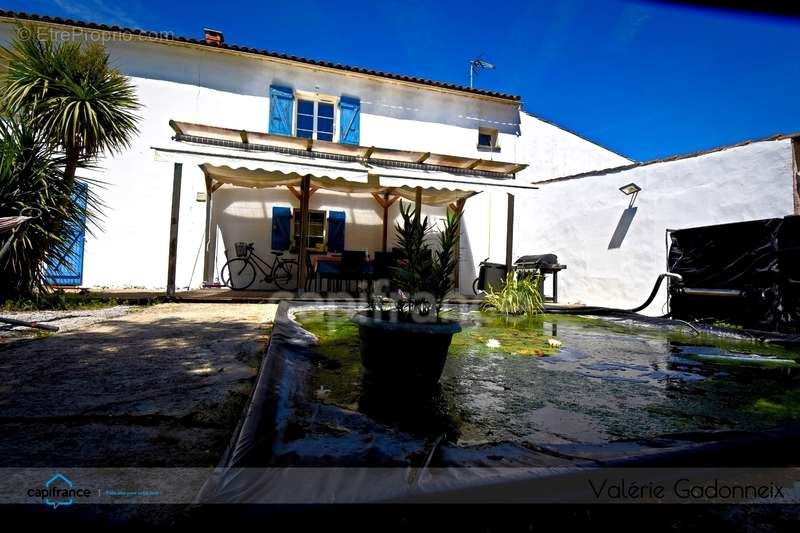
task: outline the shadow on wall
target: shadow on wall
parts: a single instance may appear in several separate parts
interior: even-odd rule
[[[636,207],[629,207],[624,210],[608,245],[608,249],[619,249],[621,246],[629,230],[638,208]]]
[[[212,223],[217,227],[222,241],[216,243],[216,248],[223,252],[224,256],[229,259],[235,256],[235,242],[253,242],[255,246],[255,252],[264,258],[268,257],[271,222],[272,217],[266,205],[258,198],[254,198],[251,190],[233,188],[224,190],[224,194],[216,194],[214,199],[216,215]],[[255,288],[267,288],[267,285],[261,283],[258,276]],[[214,270],[218,271],[223,266],[217,263]]]

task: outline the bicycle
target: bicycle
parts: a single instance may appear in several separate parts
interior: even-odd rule
[[[237,257],[231,259],[224,264],[221,270],[221,279],[223,284],[233,290],[244,290],[252,285],[256,277],[256,267],[264,276],[263,282],[274,283],[280,290],[290,290],[297,287],[291,287],[290,283],[294,277],[295,268],[298,264],[295,259],[281,259],[283,252],[270,252],[276,257],[272,265],[260,257],[254,252],[254,243],[247,244],[238,242],[235,244]]]

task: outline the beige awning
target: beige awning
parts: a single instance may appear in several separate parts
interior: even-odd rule
[[[422,202],[427,205],[447,205],[460,199],[469,197],[486,189],[479,185],[451,182],[440,182],[434,185],[430,184],[426,185],[423,180],[414,180],[386,177],[370,172],[364,181],[351,181],[347,179],[311,174],[311,185],[323,189],[346,193],[390,193],[414,201],[417,187],[422,187]],[[298,175],[288,175],[263,169],[253,170],[245,168],[236,168],[204,164],[200,166],[213,183],[255,188],[266,188],[284,186],[299,186],[302,177]]]
[[[446,205],[484,191],[516,192],[537,187],[516,182],[512,173],[526,166],[496,161],[486,161],[446,155],[350,145],[222,128],[172,121],[171,125],[178,134],[172,142],[154,148],[156,160],[198,165],[215,186],[227,184],[240,187],[263,188],[286,186],[299,186],[303,176],[310,176],[313,187],[347,193],[390,193],[414,201],[418,187],[422,189],[422,203],[429,205]]]

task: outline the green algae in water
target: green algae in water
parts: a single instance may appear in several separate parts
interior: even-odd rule
[[[800,383],[796,362],[798,354],[785,348],[736,339],[727,339],[619,321],[549,314],[533,320],[501,317],[480,312],[456,313],[464,331],[454,336],[442,380],[440,406],[448,419],[441,430],[464,444],[508,440],[548,443],[571,442],[603,442],[616,439],[644,438],[669,433],[714,430],[756,430],[800,420],[800,394],[791,393]],[[298,311],[296,319],[319,339],[313,384],[320,400],[358,411],[361,394],[361,370],[357,326],[351,322],[352,311]],[[552,338],[561,342],[560,348],[547,342]]]
[[[449,352],[450,356],[489,354],[498,354],[516,356],[545,356],[554,354],[559,350],[549,342],[554,337],[547,334],[548,329],[545,325],[545,319],[538,317],[507,317],[498,314],[475,311],[461,316],[462,334],[454,335]]]
[[[318,399],[351,409],[356,409],[360,395],[362,372],[359,348],[358,327],[351,319],[352,312],[333,310],[296,312],[295,318],[303,327],[317,337],[318,343],[313,350],[320,357],[315,361],[316,371],[313,376],[312,383]]]

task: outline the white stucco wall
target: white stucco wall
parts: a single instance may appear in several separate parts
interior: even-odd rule
[[[529,114],[522,111],[520,126],[521,136],[515,155],[518,160],[529,164],[528,168],[518,173],[517,178],[527,182],[531,182],[572,175],[584,172],[621,166],[633,162],[620,155]]]
[[[266,132],[269,109],[268,87],[273,83],[335,96],[352,95],[361,99],[361,144],[532,164],[524,179],[540,178],[620,164],[617,155],[520,112],[518,103],[444,92],[432,88],[278,62],[266,58],[135,40],[109,40],[105,42],[113,64],[132,79],[142,104],[140,130],[130,149],[101,162],[101,169],[87,174],[106,183],[101,195],[107,206],[102,231],[86,238],[83,286],[164,288],[166,280],[173,165],[154,162],[152,147],[167,142],[174,133],[168,124],[170,119]],[[462,242],[461,279],[472,280],[478,262],[487,257],[501,262],[505,254],[505,196],[483,194],[468,200]],[[202,279],[202,244],[205,224],[205,204],[194,201],[197,193],[206,189],[200,168],[184,166],[176,281],[178,287],[197,286]],[[227,216],[242,218],[240,229],[228,224],[224,239],[269,243],[269,218],[255,223],[250,216],[257,211],[269,215],[273,202],[298,203],[285,191],[250,191],[248,195],[237,193],[242,206],[227,206]],[[375,249],[380,233],[378,204],[368,198],[349,198],[343,206],[365,222],[347,232],[347,247]],[[500,153],[477,151],[478,127],[498,129]],[[7,44],[15,29],[12,25],[0,21],[0,43]],[[328,194],[319,194],[311,203],[332,200]],[[219,204],[234,195],[220,190]]]
[[[538,193],[517,199],[515,258],[523,254],[554,253],[569,268],[559,276],[559,299],[563,302],[630,308],[643,303],[649,294],[658,275],[666,270],[666,230],[785,216],[794,213],[792,151],[791,140],[759,142],[685,159],[645,165],[628,170],[541,184]],[[629,198],[617,189],[633,181],[643,189],[636,201],[632,221],[618,248],[611,247],[611,240],[629,204]],[[662,314],[665,301],[664,289],[646,312],[653,315]]]

